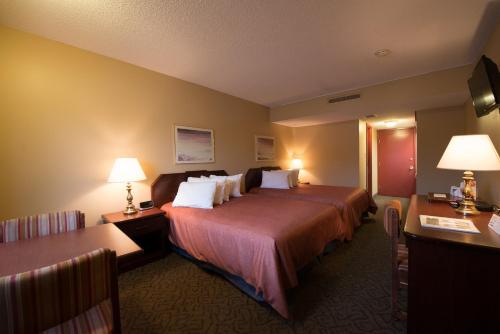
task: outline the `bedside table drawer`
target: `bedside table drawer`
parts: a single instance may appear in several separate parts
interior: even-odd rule
[[[137,221],[133,221],[116,224],[123,232],[129,236],[137,236],[146,234],[154,232],[164,231],[167,225],[165,217],[158,216],[158,217]]]

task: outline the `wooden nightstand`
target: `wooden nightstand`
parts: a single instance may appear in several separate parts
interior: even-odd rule
[[[164,216],[164,212],[156,207],[148,210],[142,211],[132,215],[126,215],[121,212],[110,213],[102,215],[103,223],[113,223],[143,249],[144,253],[127,258],[118,262],[119,271],[123,272],[164,257],[167,249],[167,239],[169,224],[168,219]]]

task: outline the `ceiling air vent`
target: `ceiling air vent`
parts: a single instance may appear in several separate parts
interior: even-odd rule
[[[336,103],[351,100],[359,99],[362,96],[359,94],[356,94],[352,95],[344,96],[332,98],[327,101],[330,103]]]
[[[369,114],[365,116],[366,119],[373,118],[374,118],[378,115],[374,114]]]

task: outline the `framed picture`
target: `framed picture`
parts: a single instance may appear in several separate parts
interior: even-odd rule
[[[271,161],[275,160],[275,138],[266,136],[255,136],[255,153],[256,161]]]
[[[178,164],[201,163],[215,163],[214,144],[214,137],[212,129],[205,129],[181,126],[175,126],[175,162]]]

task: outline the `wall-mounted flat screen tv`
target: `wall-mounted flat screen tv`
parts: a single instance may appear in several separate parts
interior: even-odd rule
[[[468,84],[477,117],[485,116],[495,109],[499,107],[500,99],[500,76],[497,65],[490,59],[483,55],[476,66],[473,72],[472,77],[468,80]]]

